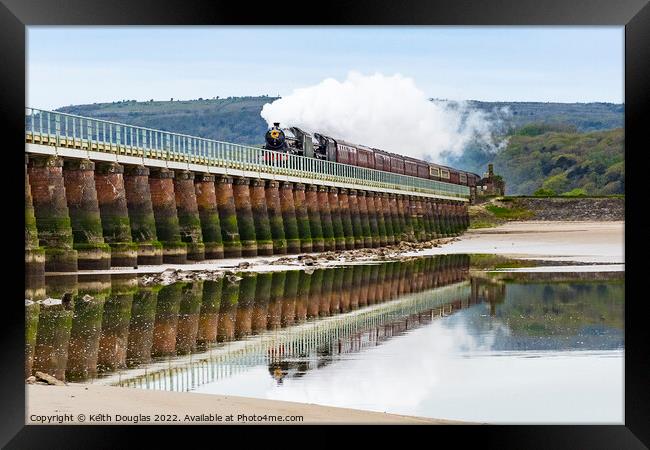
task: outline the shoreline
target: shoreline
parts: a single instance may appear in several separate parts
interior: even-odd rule
[[[189,264],[166,264],[154,266],[141,266],[137,268],[116,268],[108,270],[83,270],[76,272],[47,273],[46,276],[70,275],[131,275],[160,274],[173,271],[181,273],[196,272],[257,272],[280,271],[347,265],[379,261],[396,260],[424,256],[451,254],[494,254],[517,259],[542,259],[550,261],[570,261],[582,263],[615,264],[624,264],[624,221],[514,221],[491,228],[470,229],[459,237],[443,238],[421,243],[402,243],[398,245],[377,248],[349,250],[334,252],[309,253],[214,260]]]
[[[184,421],[185,415],[201,418],[201,414],[228,416],[246,415],[303,416],[303,420],[292,424],[466,424],[470,422],[409,416],[343,408],[263,399],[183,392],[172,392],[89,384],[72,383],[65,386],[26,385],[27,404],[26,424],[40,423],[29,418],[33,415],[41,417],[69,414],[75,418],[64,423],[79,424],[77,417],[81,413],[87,417],[100,414],[132,416],[133,421],[98,421],[93,424],[139,423],[164,424],[169,422],[146,421],[139,416],[178,415],[181,424],[289,423],[285,421],[240,421],[210,420]],[[447,238],[441,246],[411,251],[386,251],[386,249],[354,250],[343,252],[334,260],[320,259],[319,254],[248,258],[249,266],[238,270],[251,271],[305,269],[337,265],[345,265],[433,255],[467,253],[474,254],[481,253],[508,256],[520,259],[545,259],[551,261],[574,261],[593,265],[575,266],[576,271],[593,271],[601,264],[609,264],[609,270],[624,271],[624,222],[547,222],[509,222],[496,228],[470,230],[458,238]],[[232,264],[242,259],[213,261],[201,264],[155,267],[157,273],[174,268],[186,273],[195,270],[216,271],[233,270]],[[118,270],[109,271],[116,274],[129,272],[143,274],[151,271]],[[532,271],[549,271],[558,269],[547,266]],[[269,264],[280,259],[283,264]],[[313,264],[305,264],[309,258]]]

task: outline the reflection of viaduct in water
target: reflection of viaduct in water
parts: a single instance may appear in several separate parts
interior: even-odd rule
[[[74,292],[73,302],[56,305],[33,303],[26,307],[26,376],[38,370],[69,381],[80,381],[102,375],[107,383],[166,388],[186,377],[196,384],[215,379],[236,368],[253,362],[266,364],[280,358],[290,358],[341,340],[343,346],[349,337],[417,314],[437,314],[442,307],[446,313],[471,303],[471,289],[468,280],[468,257],[461,254],[376,264],[314,270],[311,274],[300,271],[247,274],[234,283],[227,280],[176,283],[168,286],[138,287],[136,278],[125,275],[102,276],[87,280],[82,276],[55,277],[47,281],[47,296],[60,298],[63,292]]]

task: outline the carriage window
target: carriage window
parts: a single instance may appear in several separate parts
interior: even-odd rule
[[[460,175],[460,182],[465,183],[467,182],[467,175],[462,173]]]
[[[440,171],[441,173],[440,177],[443,178],[447,179],[450,178],[450,172],[448,170],[444,170],[444,169]]]
[[[430,175],[434,177],[440,177],[440,172],[439,168],[430,166],[429,168],[430,170]]]

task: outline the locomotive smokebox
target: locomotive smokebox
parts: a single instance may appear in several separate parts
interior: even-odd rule
[[[284,149],[286,145],[285,140],[285,135],[283,131],[279,127],[279,122],[275,122],[273,127],[268,130],[265,137],[266,143],[265,148],[271,150],[280,150]]]

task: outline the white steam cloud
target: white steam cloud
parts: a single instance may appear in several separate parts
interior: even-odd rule
[[[351,71],[343,82],[329,78],[314,86],[294,90],[292,94],[264,106],[260,114],[270,126],[273,122],[280,122],[283,127],[294,126],[352,142],[426,160],[441,161],[449,157],[459,157],[469,142],[477,143],[487,150],[495,150],[498,146],[492,141],[494,123],[485,112],[469,108],[465,102],[431,101],[416,85],[413,79],[397,74],[390,77],[382,74],[366,75]]]

